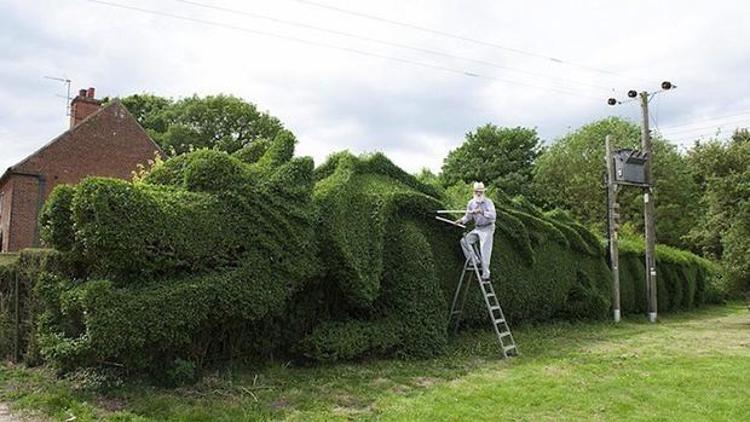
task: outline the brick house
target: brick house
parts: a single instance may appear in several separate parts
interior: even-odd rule
[[[23,160],[7,169],[0,178],[0,252],[8,252],[39,245],[38,216],[46,198],[57,184],[75,184],[87,176],[101,176],[130,179],[138,164],[146,164],[160,149],[150,138],[136,120],[119,101],[115,100],[103,107],[101,101],[94,98],[95,88],[80,91],[71,103],[70,128]]]

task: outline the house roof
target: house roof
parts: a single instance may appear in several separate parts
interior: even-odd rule
[[[92,113],[75,126],[70,128],[51,140],[31,154],[17,163],[7,168],[0,178],[0,185],[2,185],[9,176],[18,173],[18,168],[28,161],[56,143],[62,140],[89,124],[106,111],[113,107],[118,107],[125,111],[130,118],[136,121],[138,127],[153,144],[156,149],[159,153],[163,154],[163,150],[158,146],[137,121],[133,115],[124,107],[119,99],[113,99],[109,104]],[[29,173],[20,173],[29,175]]]

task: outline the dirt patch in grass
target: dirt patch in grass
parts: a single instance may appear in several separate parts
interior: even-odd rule
[[[120,411],[125,409],[127,405],[127,401],[121,398],[111,397],[97,397],[95,401],[96,406],[109,412],[115,412]]]
[[[425,388],[430,387],[436,383],[441,381],[440,379],[432,377],[417,377],[412,380],[412,384],[417,386],[420,387]]]

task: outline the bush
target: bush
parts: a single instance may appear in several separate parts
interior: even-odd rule
[[[37,288],[40,277],[47,273],[69,272],[63,255],[56,251],[45,249],[23,249],[14,258],[0,265],[0,356],[16,358],[12,354],[17,344],[19,358],[29,364],[38,364],[41,360],[37,341],[36,324],[36,318],[40,311],[41,305],[38,298]],[[16,331],[16,295],[18,302],[18,331]]]
[[[326,360],[377,354],[429,355],[440,352],[444,340],[448,309],[464,261],[458,245],[460,231],[433,220],[434,210],[444,208],[433,188],[395,170],[382,155],[358,158],[346,153],[338,153],[317,169],[316,199],[322,218],[321,247],[327,270],[326,280],[329,291],[336,291],[323,301],[339,311],[328,317],[333,321],[320,324],[306,340],[307,355]],[[609,278],[599,241],[594,235],[574,223],[554,222],[522,199],[512,201],[500,192],[495,196],[498,219],[495,248],[491,265],[500,299],[508,317],[515,322],[543,320],[558,316],[596,318],[605,314],[609,306]],[[486,325],[487,315],[479,290],[473,287],[465,312],[469,323]],[[429,338],[441,341],[427,342],[419,339],[427,327],[434,327]],[[420,261],[424,268],[407,268],[410,261]],[[415,348],[402,339],[414,339]],[[569,246],[572,241],[577,242],[578,249]]]
[[[221,348],[233,336],[242,335],[233,330],[238,326],[251,324],[265,317],[280,314],[289,297],[299,286],[289,281],[291,275],[269,266],[267,259],[257,254],[246,256],[242,266],[231,271],[159,282],[136,287],[119,288],[108,281],[90,281],[77,286],[64,286],[65,280],[54,279],[48,280],[50,289],[65,289],[68,302],[48,303],[47,309],[66,316],[67,320],[80,320],[83,324],[76,330],[65,329],[59,322],[45,325],[44,353],[64,370],[93,365],[102,361],[115,362],[131,370],[160,371],[176,358],[196,362],[203,362],[211,348]],[[245,338],[245,349],[252,348],[254,338]]]
[[[456,234],[440,226],[434,220],[425,225],[425,217],[441,207],[441,202],[428,194],[436,192],[396,167],[381,154],[360,158],[342,152],[317,171],[319,179],[314,192],[320,218],[319,240],[327,272],[323,284],[328,295],[323,300],[333,311],[324,317],[301,347],[308,356],[323,360],[348,359],[368,355],[388,355],[431,356],[439,352],[446,343],[444,297],[441,287],[445,272],[438,272],[436,262],[452,264],[458,262],[455,248],[448,253],[434,243],[455,245],[458,240]],[[452,267],[448,274],[458,274],[459,267]]]
[[[50,241],[87,268],[82,278],[56,273],[44,273],[34,289],[44,310],[37,319],[39,347],[46,358],[65,371],[113,362],[130,371],[145,372],[174,385],[192,379],[207,360],[232,358],[239,355],[300,357],[329,361],[374,356],[428,357],[440,353],[447,341],[448,307],[465,261],[458,246],[461,231],[435,220],[433,211],[446,207],[439,191],[402,171],[381,154],[356,157],[343,151],[315,170],[309,158],[291,158],[294,137],[279,135],[253,165],[221,152],[201,150],[159,163],[141,183],[92,178],[51,198],[45,219]],[[610,308],[611,280],[599,238],[562,212],[544,213],[520,197],[510,199],[501,190],[491,193],[499,215],[491,264],[495,289],[511,324],[562,318],[603,318]],[[707,261],[674,249],[658,247],[660,310],[688,309],[704,302],[713,270]],[[642,250],[623,241],[622,274],[623,310],[636,312],[644,309]],[[468,324],[487,326],[487,312],[479,290],[473,285],[464,314]],[[464,202],[463,186],[445,189],[447,197]],[[71,235],[61,222],[71,218],[75,229]]]
[[[257,139],[248,145],[237,151],[232,154],[235,157],[246,163],[251,164],[255,163],[263,156],[270,146],[270,142],[266,139]]]
[[[312,204],[313,168],[311,159],[289,159],[286,163],[276,155],[274,167],[256,168],[218,151],[201,150],[161,164],[142,183],[100,178],[86,179],[74,189],[71,214],[76,228],[74,243],[90,266],[87,279],[79,281],[64,277],[46,277],[40,287],[44,300],[40,339],[45,356],[65,371],[106,361],[120,364],[131,370],[146,371],[170,378],[164,372],[177,358],[200,365],[210,355],[229,355],[235,350],[262,350],[266,339],[254,336],[256,329],[281,313],[290,297],[320,270],[313,230],[316,214]]]
[[[692,253],[663,245],[657,245],[656,250],[657,280],[657,304],[659,312],[667,312],[693,309],[707,302],[707,291],[711,291],[711,302],[720,301],[724,296],[720,286],[721,274],[717,265]],[[645,251],[642,239],[620,239],[619,247],[621,305],[623,312],[638,313],[647,313],[647,303],[645,277]]]
[[[15,337],[15,307],[14,294],[16,275],[16,262],[18,258],[16,254],[0,254],[0,358],[11,357],[14,349]]]
[[[40,216],[41,237],[44,243],[48,245],[54,245],[59,251],[69,251],[73,248],[75,237],[72,213],[72,203],[75,190],[74,186],[62,184],[55,187],[50,194]]]

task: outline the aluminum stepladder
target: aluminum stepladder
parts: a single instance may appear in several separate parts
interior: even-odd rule
[[[454,296],[449,317],[449,327],[451,324],[455,333],[458,330],[466,300],[467,294],[471,283],[472,273],[477,281],[481,290],[495,334],[499,343],[503,359],[512,356],[517,356],[519,352],[509,326],[506,320],[490,280],[483,280],[481,277],[481,264],[475,261],[474,256],[479,256],[476,245],[472,244],[475,254],[466,259]]]

